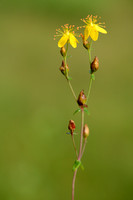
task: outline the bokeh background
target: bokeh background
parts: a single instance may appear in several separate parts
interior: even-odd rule
[[[58,39],[54,42],[53,37],[56,29],[62,25],[68,23],[78,25],[82,25],[80,19],[85,17],[89,14],[97,15],[102,17],[101,21],[106,23],[108,34],[104,35],[100,34],[98,41],[93,43],[93,56],[98,55],[100,62],[100,68],[96,75],[96,79],[93,83],[92,90],[89,102],[89,110],[92,115],[86,117],[85,122],[90,126],[90,134],[83,160],[85,171],[79,169],[76,183],[75,200],[133,200],[133,125],[133,66],[132,62],[133,32],[133,4],[131,0],[114,0],[110,1],[102,0],[101,1],[95,0],[91,1],[85,0],[64,1],[56,0],[8,0],[4,1],[0,0],[0,5],[0,200],[71,200],[72,167],[75,158],[71,138],[66,134],[68,122],[71,118],[75,120],[78,132],[80,128],[80,113],[73,117],[73,113],[77,108],[67,84],[59,69],[61,62],[61,58],[57,44]],[[72,56],[68,61],[72,78],[72,84],[77,95],[83,88],[87,93],[88,85],[88,55],[85,49],[82,48],[82,42],[80,42],[77,49],[70,47],[69,52]],[[76,142],[79,142],[77,135]]]

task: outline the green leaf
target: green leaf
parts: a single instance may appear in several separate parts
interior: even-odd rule
[[[77,160],[74,162],[73,169],[72,167],[73,171],[74,171],[80,167],[81,163],[81,161]]]
[[[79,108],[72,114],[74,115],[82,110]]]
[[[84,110],[89,116],[90,114],[87,108],[85,106]]]
[[[70,134],[72,133],[68,132],[65,134],[72,135]]]
[[[84,167],[82,163],[81,164],[80,166],[83,171],[84,169]]]

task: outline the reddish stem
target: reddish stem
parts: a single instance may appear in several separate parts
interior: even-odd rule
[[[82,107],[81,112],[81,135],[80,142],[80,146],[78,158],[79,162],[82,156],[82,149],[83,137],[83,133],[84,119],[84,111]],[[74,193],[75,183],[77,171],[78,170],[77,168],[74,172],[72,184],[72,200],[74,200]]]

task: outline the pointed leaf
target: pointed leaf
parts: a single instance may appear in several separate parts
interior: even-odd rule
[[[74,162],[73,169],[72,167],[73,171],[74,171],[80,167],[81,163],[81,161],[77,160]]]
[[[84,167],[82,163],[81,164],[80,166],[83,171],[84,169]]]
[[[90,114],[87,108],[85,106],[84,110],[89,116]]]
[[[66,134],[70,135],[72,133],[68,132]]]
[[[82,110],[79,108],[72,114],[74,115]]]

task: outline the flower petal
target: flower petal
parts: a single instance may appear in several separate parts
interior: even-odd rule
[[[60,47],[60,48],[64,46],[66,43],[68,39],[68,37],[65,33],[58,42],[58,47]]]
[[[95,29],[99,32],[104,33],[102,34],[107,34],[107,31],[99,26],[97,25],[95,25]]]
[[[90,34],[91,27],[90,26],[86,26],[84,33],[84,40],[86,41],[88,38]]]
[[[70,35],[69,40],[69,41],[72,47],[75,48],[77,47],[78,40],[76,38],[72,33],[69,33],[69,37]]]
[[[92,39],[92,40],[96,41],[98,39],[98,35],[99,35],[98,31],[93,28],[94,29],[91,29],[90,35]]]

